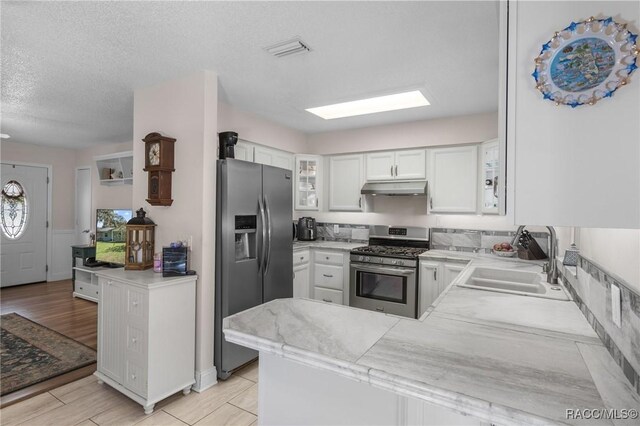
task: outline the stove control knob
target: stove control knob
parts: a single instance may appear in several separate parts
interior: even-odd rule
[[[396,265],[398,264],[398,261],[397,260],[393,260],[392,259],[391,264]]]
[[[370,257],[366,256],[368,257],[366,257],[363,259],[367,262],[370,261]]]
[[[363,256],[359,256],[358,259],[359,261],[363,261],[364,257]]]
[[[398,260],[397,263],[397,265],[401,265],[400,266],[404,265],[404,261],[400,260]]]

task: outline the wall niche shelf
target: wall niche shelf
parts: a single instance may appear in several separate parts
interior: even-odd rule
[[[133,151],[127,151],[111,154],[98,156],[94,157],[96,164],[99,180],[101,185],[132,185],[133,181]]]

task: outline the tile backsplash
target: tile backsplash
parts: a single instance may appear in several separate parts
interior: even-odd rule
[[[563,281],[571,294],[575,302],[598,335],[637,393],[640,394],[640,295],[636,292],[625,282],[587,258],[580,256],[577,267],[561,267]],[[612,316],[611,289],[612,285],[620,288],[621,308],[621,322],[619,328],[613,321]]]
[[[343,241],[367,243],[369,236],[369,225],[345,224],[323,223],[319,222],[316,223],[318,238],[319,239],[331,241]],[[338,228],[338,232],[336,234],[335,230],[336,224]]]
[[[463,229],[441,228],[431,228],[430,245],[431,249],[449,250],[473,252],[483,252],[490,253],[494,243],[511,242],[515,235],[515,231],[496,231]],[[548,254],[548,233],[542,232],[532,232],[531,234],[544,252]]]

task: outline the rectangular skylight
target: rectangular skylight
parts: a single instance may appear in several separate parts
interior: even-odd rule
[[[305,109],[307,111],[316,115],[324,119],[332,119],[369,114],[380,112],[398,110],[430,105],[429,102],[419,90],[407,92],[365,99]]]

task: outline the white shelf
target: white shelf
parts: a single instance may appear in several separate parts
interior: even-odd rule
[[[132,185],[133,181],[133,155],[132,151],[128,151],[99,156],[94,157],[96,164],[99,180],[101,185],[121,185],[125,184]]]

